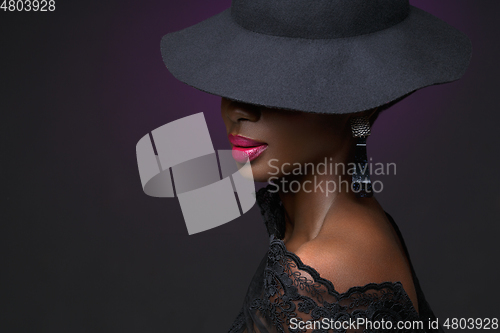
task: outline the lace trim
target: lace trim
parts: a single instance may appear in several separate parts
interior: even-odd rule
[[[268,235],[274,235],[280,239],[284,238],[285,228],[285,212],[280,198],[278,194],[271,192],[271,184],[266,187],[259,190],[256,194],[256,199],[258,204],[265,223]]]
[[[244,328],[245,322],[245,317],[242,309],[233,323],[228,333],[235,333],[242,332],[240,331]]]
[[[331,295],[334,295],[340,299],[346,298],[351,294],[358,292],[362,293],[369,289],[378,288],[385,288],[390,287],[395,288],[400,288],[404,291],[401,282],[394,282],[372,283],[367,284],[364,286],[357,286],[349,288],[346,292],[342,293],[336,291],[332,282],[321,277],[319,273],[314,268],[303,263],[300,258],[295,253],[287,251],[286,246],[282,240],[277,238],[274,235],[270,235],[270,250],[275,247],[279,247],[281,252],[292,261],[297,269],[307,272],[313,279],[313,282],[323,285]],[[299,274],[297,271],[293,274]]]
[[[271,242],[264,274],[264,283],[261,297],[253,299],[250,305],[250,310],[258,311],[273,324],[280,333],[293,332],[306,332],[306,330],[290,330],[291,319],[304,320],[319,320],[325,318],[343,321],[351,319],[364,318],[374,321],[386,320],[384,321],[418,320],[419,316],[400,282],[371,283],[364,286],[354,287],[343,293],[337,292],[330,281],[322,278],[315,269],[302,263],[299,257],[288,251],[282,241],[271,235]],[[304,276],[303,272],[307,273],[312,279]]]

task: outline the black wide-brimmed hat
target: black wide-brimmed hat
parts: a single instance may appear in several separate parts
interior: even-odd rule
[[[162,57],[169,71],[179,80],[202,91],[243,102],[271,107],[310,112],[331,113],[353,113],[384,105],[418,89],[431,85],[457,80],[463,75],[469,63],[472,49],[468,37],[453,27],[428,13],[410,5],[408,0],[233,0],[231,8],[202,22],[183,30],[165,35],[161,42]]]

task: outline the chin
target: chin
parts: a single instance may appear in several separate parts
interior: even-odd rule
[[[237,163],[239,171],[238,169],[238,171],[245,179],[254,180],[255,180],[254,174],[252,168],[250,164],[243,164]]]
[[[269,182],[270,179],[274,177],[275,179],[276,175],[273,173],[273,170],[269,168],[267,164],[267,160],[259,160],[251,164],[251,171],[253,175],[254,181],[259,182]]]

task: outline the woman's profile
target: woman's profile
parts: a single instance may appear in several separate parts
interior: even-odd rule
[[[201,90],[222,97],[221,112],[236,163],[242,164],[249,158],[254,180],[270,183],[256,195],[269,235],[269,249],[255,273],[239,314],[228,332],[380,332],[384,331],[425,332],[442,331],[441,327],[430,324],[436,319],[423,294],[398,227],[377,201],[370,181],[366,150],[370,129],[378,114],[420,88],[456,80],[464,74],[470,60],[471,48],[469,38],[454,28],[403,0],[318,0],[309,2],[294,0],[233,0],[231,8],[194,26],[165,36],[161,44],[163,60],[171,73],[182,82]]]

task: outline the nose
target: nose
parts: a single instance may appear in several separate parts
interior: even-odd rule
[[[223,98],[222,101],[222,109],[225,116],[226,117],[233,122],[236,123],[243,121],[250,121],[255,122],[259,120],[261,115],[260,107],[252,104],[242,103],[244,102],[233,101]]]

